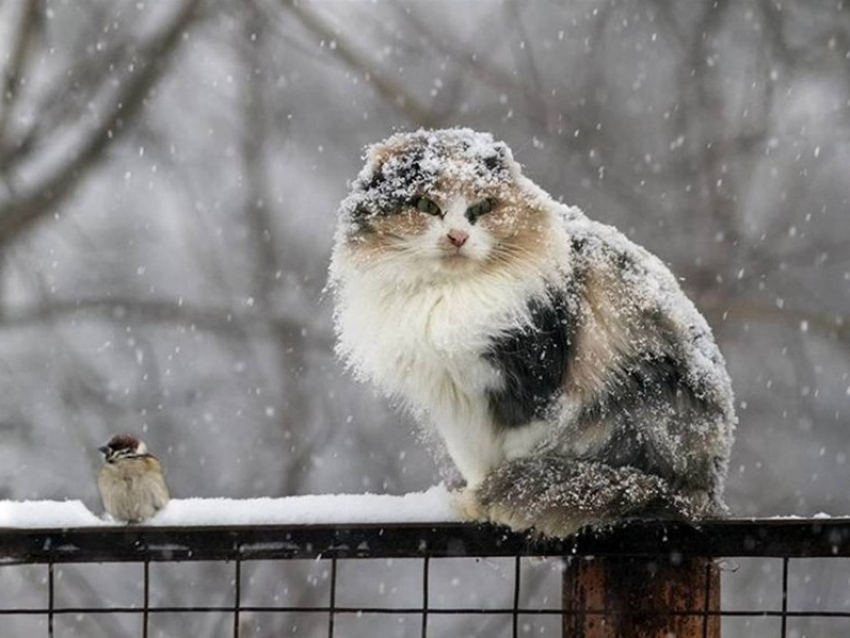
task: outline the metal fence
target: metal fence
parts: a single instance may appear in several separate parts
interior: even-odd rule
[[[138,637],[161,636],[152,627],[161,615],[226,614],[228,636],[266,635],[246,630],[245,618],[261,615],[309,615],[313,622],[310,635],[347,636],[346,621],[367,616],[403,619],[404,627],[393,634],[408,636],[478,635],[467,623],[464,635],[450,629],[454,619],[489,619],[487,635],[522,636],[539,634],[533,619],[548,618],[547,635],[595,637],[624,636],[666,636],[674,626],[677,636],[719,636],[741,619],[770,621],[748,631],[729,629],[730,635],[775,636],[850,636],[850,572],[820,584],[805,574],[794,575],[794,562],[823,561],[834,563],[850,557],[850,519],[730,520],[701,524],[635,523],[603,533],[586,533],[561,542],[513,534],[491,526],[469,524],[217,527],[105,527],[69,529],[0,529],[0,584],[4,570],[24,565],[43,571],[44,603],[36,606],[17,604],[8,591],[0,591],[0,637],[4,617],[36,616],[45,636],[60,638],[57,619],[82,616],[131,616],[138,620]],[[296,561],[308,559],[325,567],[327,589],[322,604],[261,603],[245,598],[246,567],[261,561]],[[340,575],[348,566],[372,560],[383,566],[387,559],[405,559],[406,568],[415,570],[415,604],[367,605],[341,600]],[[129,604],[66,605],[59,599],[63,581],[57,576],[67,564],[91,564],[100,570],[112,563],[121,564],[140,581],[140,597]],[[152,599],[151,570],[160,564],[211,561],[221,564],[230,576],[207,585],[225,593],[227,603],[167,604]],[[496,603],[471,607],[435,594],[434,573],[448,559],[500,561],[502,577],[511,584]],[[734,600],[721,600],[719,570],[733,577],[737,560],[779,565],[775,570],[756,569],[756,576],[776,579],[777,594],[757,607],[740,608]],[[528,604],[523,576],[529,556],[561,566],[557,577],[559,592],[545,604]],[[840,623],[809,633],[790,626],[801,619]],[[807,594],[789,606],[795,587],[803,588]],[[835,606],[826,609],[817,592],[824,592]]]

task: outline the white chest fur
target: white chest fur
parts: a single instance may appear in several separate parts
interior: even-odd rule
[[[528,302],[532,297],[544,294],[547,280],[540,276],[519,278],[481,278],[459,279],[438,284],[411,286],[376,279],[370,274],[349,271],[338,289],[337,324],[340,352],[351,364],[359,376],[372,380],[388,394],[402,398],[421,420],[425,420],[435,427],[445,442],[450,455],[469,485],[473,486],[482,480],[488,470],[506,458],[522,455],[546,433],[542,427],[533,426],[507,432],[493,426],[486,390],[502,388],[501,374],[483,357],[494,336],[528,323]]]

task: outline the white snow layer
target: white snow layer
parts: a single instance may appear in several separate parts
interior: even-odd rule
[[[438,485],[426,491],[399,496],[376,494],[337,494],[245,499],[207,498],[172,499],[164,509],[144,524],[149,526],[258,525],[356,524],[363,523],[429,523],[458,521],[457,516],[453,513],[448,492],[444,486]],[[115,525],[121,524],[93,514],[80,500],[58,501],[18,501],[0,500],[0,528],[61,528]]]

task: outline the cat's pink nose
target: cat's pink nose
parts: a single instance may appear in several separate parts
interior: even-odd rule
[[[451,244],[459,248],[464,245],[469,237],[468,233],[462,230],[456,229],[452,229],[448,232],[447,236]]]

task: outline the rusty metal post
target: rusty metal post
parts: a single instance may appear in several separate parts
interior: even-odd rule
[[[569,558],[565,567],[562,593],[564,638],[712,638],[720,638],[720,616],[708,614],[720,610],[720,579],[718,566],[709,558],[673,556],[663,557],[625,557]]]

